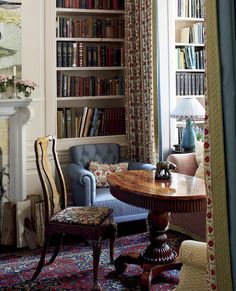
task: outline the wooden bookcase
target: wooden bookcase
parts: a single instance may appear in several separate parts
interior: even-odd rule
[[[124,79],[125,75],[124,58],[124,10],[123,1],[81,1],[55,0],[45,2],[45,22],[46,36],[45,40],[46,54],[46,116],[48,133],[55,133],[58,138],[59,148],[66,149],[72,145],[81,143],[114,142],[125,144],[126,140],[125,133],[125,104]],[[97,6],[99,3],[107,6]]]

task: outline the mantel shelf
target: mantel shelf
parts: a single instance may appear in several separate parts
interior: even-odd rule
[[[0,99],[0,116],[4,116],[6,117],[15,114],[16,110],[20,108],[24,108],[28,107],[32,100],[33,99],[27,98],[29,99]]]

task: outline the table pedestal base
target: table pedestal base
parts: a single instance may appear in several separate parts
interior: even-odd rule
[[[120,255],[115,261],[115,266],[116,270],[120,275],[124,272],[128,264],[135,264],[141,266],[143,270],[140,280],[141,289],[146,291],[150,290],[151,282],[154,278],[158,276],[160,272],[167,270],[174,269],[180,269],[181,265],[177,257],[176,251],[171,248],[167,243],[167,239],[166,232],[168,228],[169,220],[169,214],[165,212],[165,213],[150,212],[148,218],[148,223],[150,238],[150,243],[144,252],[140,253],[131,253],[124,255]]]

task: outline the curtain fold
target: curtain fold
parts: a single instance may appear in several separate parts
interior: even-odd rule
[[[235,212],[236,204],[236,195],[235,191],[236,187],[236,112],[236,84],[235,75],[236,69],[235,54],[236,50],[235,39],[235,0],[215,0],[213,1],[206,1],[206,38],[207,78],[206,115],[205,146],[205,168],[208,199],[207,208],[207,232],[209,271],[209,290],[231,290],[236,287],[235,283],[236,277],[236,250],[234,246],[236,241],[236,231],[234,225],[236,216]]]
[[[236,206],[236,131],[236,34],[235,27],[236,23],[235,18],[235,0],[223,1],[221,0],[217,2],[218,24],[219,46],[222,92],[222,106],[223,114],[224,136],[225,155],[226,173],[227,201],[228,227],[230,243],[230,248],[231,264],[233,284],[234,288],[236,288],[236,250],[235,246],[236,242],[236,230],[235,226],[236,216],[235,210]]]
[[[153,62],[152,11],[152,0],[127,0],[125,3],[125,68],[125,92],[126,98],[125,102],[126,106],[126,130],[128,142],[128,158],[138,161],[154,163],[156,162],[157,144],[155,136],[155,131],[156,127],[154,123],[156,113],[154,109],[155,105],[153,90]]]

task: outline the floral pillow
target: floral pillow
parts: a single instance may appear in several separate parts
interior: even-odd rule
[[[101,188],[105,187],[109,187],[109,185],[107,181],[107,178],[110,173],[119,172],[124,172],[128,170],[128,163],[126,162],[124,162],[116,164],[104,164],[100,162],[95,161],[91,161],[89,164],[89,171],[91,171],[95,176],[96,182],[96,186]]]

